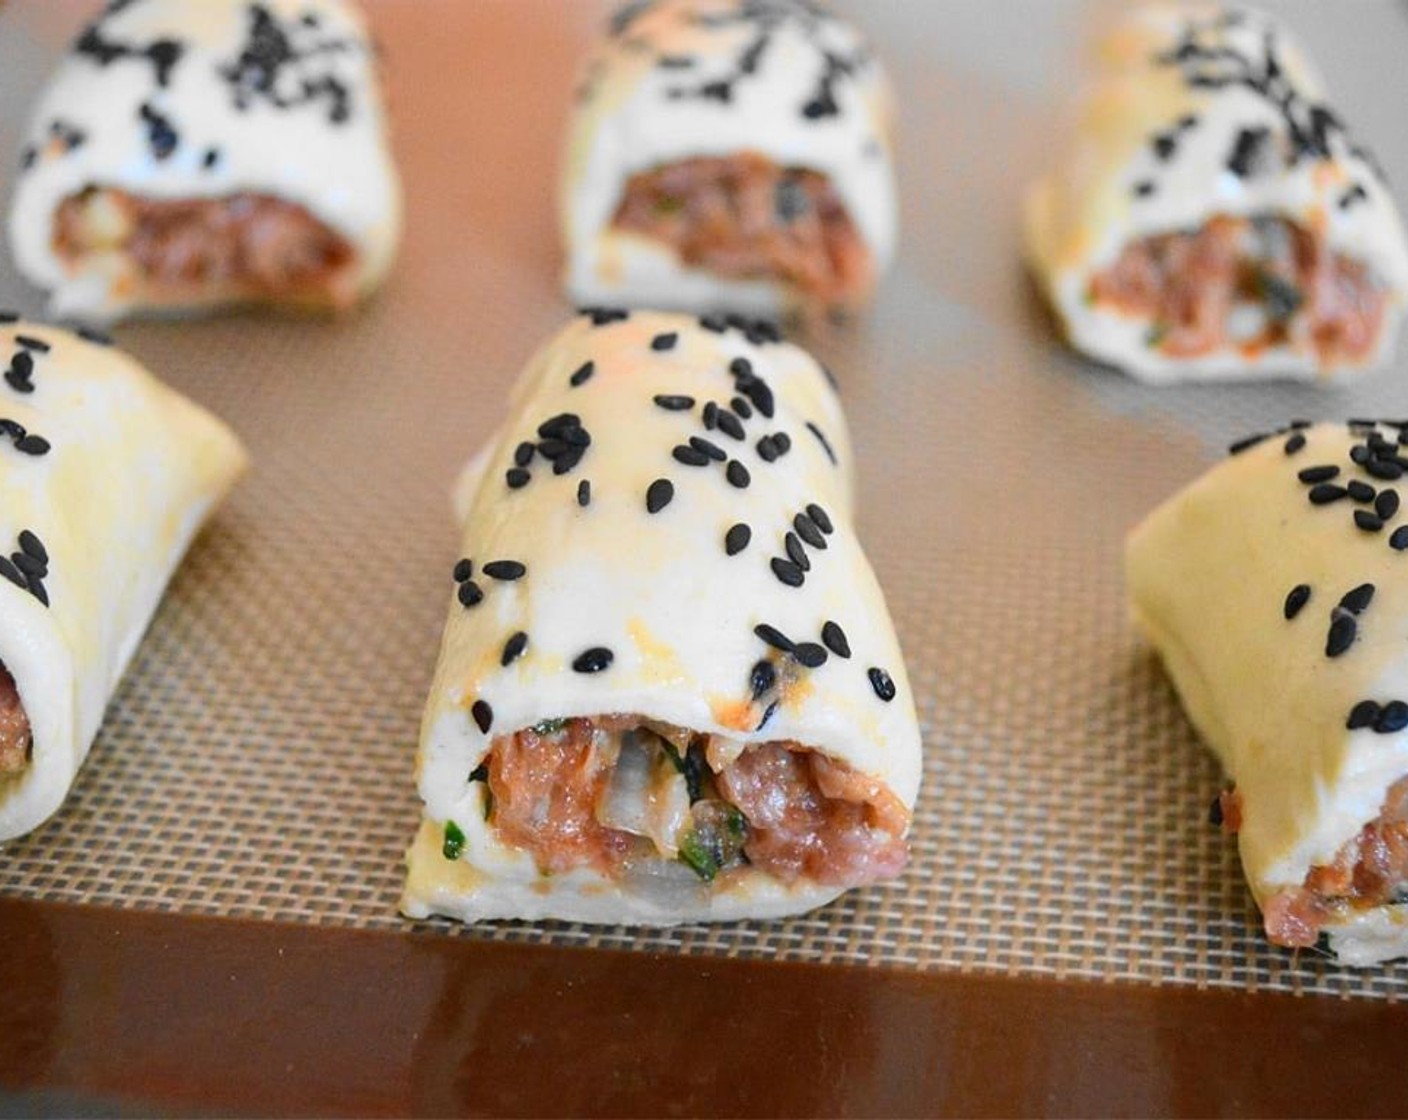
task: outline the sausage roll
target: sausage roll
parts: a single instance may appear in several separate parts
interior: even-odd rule
[[[1036,278],[1075,348],[1148,381],[1283,377],[1313,380],[1384,363],[1391,354],[1408,286],[1408,251],[1398,213],[1376,161],[1326,101],[1322,85],[1297,43],[1267,16],[1237,8],[1152,7],[1135,14],[1103,44],[1098,75],[1079,106],[1075,131],[1061,164],[1033,187],[1026,202],[1026,248]]]
[[[423,724],[417,771],[426,814],[411,850],[402,911],[413,917],[562,919],[639,925],[776,916],[813,908],[851,887],[896,876],[907,860],[906,836],[920,776],[920,737],[899,649],[878,585],[851,527],[850,446],[838,401],[819,364],[768,328],[737,320],[591,310],[536,354],[516,390],[508,422],[467,472],[458,490],[464,528],[443,644]]]
[[[10,217],[11,250],[23,275],[51,293],[52,314],[107,321],[135,311],[181,311],[221,304],[253,302],[337,309],[348,307],[380,281],[394,257],[400,226],[399,184],[389,153],[375,53],[359,13],[341,0],[116,0],[80,35],[44,92],[31,119]]]
[[[1238,835],[1243,865],[1273,943],[1312,946],[1322,934],[1343,962],[1360,966],[1408,954],[1408,580],[1408,521],[1399,499],[1408,470],[1408,422],[1302,425],[1236,443],[1233,456],[1163,505],[1132,533],[1127,546],[1127,572],[1136,617],[1162,658],[1192,721],[1236,783],[1214,806],[1214,818]]]
[[[571,126],[562,201],[569,291],[576,300],[776,315],[788,310],[849,308],[864,302],[891,256],[895,233],[895,201],[891,167],[892,96],[880,66],[855,31],[808,0],[649,0],[624,6],[587,68]]]
[[[45,821],[62,803],[102,722],[104,710],[157,605],[167,581],[200,524],[245,467],[245,454],[233,434],[218,420],[165,386],[99,335],[24,323],[5,313],[0,316],[0,361],[7,362],[0,390],[0,841],[17,837]]]

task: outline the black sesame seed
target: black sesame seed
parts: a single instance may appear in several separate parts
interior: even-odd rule
[[[755,730],[762,730],[770,721],[776,712],[780,704],[780,701],[774,700],[768,705]]]
[[[1364,583],[1347,592],[1341,599],[1339,603],[1340,607],[1354,614],[1360,614],[1370,605],[1375,593],[1375,585],[1371,583]]]
[[[51,347],[49,343],[40,339],[30,336],[17,334],[14,338],[15,343],[24,348],[39,353],[46,353],[50,351]]]
[[[654,396],[653,400],[656,405],[668,411],[687,411],[694,407],[695,399],[686,395],[661,394]]]
[[[754,627],[753,633],[768,645],[785,653],[790,653],[795,647],[794,643],[777,629],[769,624],[763,623]]]
[[[804,572],[809,571],[811,567],[810,561],[801,542],[795,533],[788,531],[784,538],[784,546],[789,558]]]
[[[611,665],[614,659],[614,654],[610,649],[603,647],[593,647],[580,654],[572,663],[573,670],[580,673],[595,673],[603,671]]]
[[[656,514],[670,504],[674,495],[674,488],[671,480],[660,478],[652,482],[648,488],[646,498],[647,513]]]
[[[894,699],[896,692],[895,686],[887,671],[877,667],[871,667],[867,672],[871,685],[877,696],[883,701],[888,702]]]
[[[523,487],[531,480],[531,476],[530,472],[521,468],[515,467],[509,469],[506,473],[505,477],[507,485],[512,489],[517,489]]]
[[[1325,653],[1326,657],[1333,658],[1344,653],[1354,641],[1357,635],[1357,623],[1354,617],[1346,612],[1335,616],[1328,631]]]
[[[1371,456],[1368,448],[1363,445],[1355,445],[1350,449],[1349,456],[1354,463],[1361,466],[1365,465],[1369,460]]]
[[[1231,444],[1228,449],[1229,455],[1236,455],[1257,445],[1269,437],[1270,433],[1257,433],[1243,438]]]
[[[591,485],[589,480],[584,479],[579,482],[577,493],[577,501],[580,507],[584,507],[589,506],[591,499]]]
[[[839,657],[847,659],[852,655],[846,635],[840,626],[836,622],[828,620],[823,626],[821,634],[823,642],[830,651]]]
[[[1283,448],[1286,455],[1292,455],[1302,450],[1306,445],[1306,438],[1301,432],[1296,432],[1289,437],[1286,441]]]
[[[32,434],[27,434],[16,441],[14,445],[16,449],[25,454],[35,456],[41,456],[47,454],[51,448],[50,443],[42,437]]]
[[[726,476],[730,484],[739,489],[744,489],[748,487],[751,481],[751,477],[746,467],[739,461],[735,459],[729,461],[726,470]]]
[[[806,421],[806,426],[819,442],[830,460],[834,464],[838,463],[837,457],[828,439],[817,425],[810,421]]]
[[[458,599],[462,606],[469,608],[476,606],[484,597],[481,588],[472,580],[467,580],[460,584],[457,593]]]
[[[1309,502],[1316,505],[1324,505],[1344,498],[1348,492],[1344,487],[1328,483],[1315,485],[1308,493]]]
[[[1401,526],[1392,533],[1389,539],[1389,544],[1394,550],[1401,551],[1408,549],[1408,526]]]
[[[17,551],[10,556],[12,564],[28,577],[32,576],[41,578],[47,574],[47,564],[23,552]]]
[[[1383,521],[1375,514],[1367,510],[1354,510],[1354,519],[1356,526],[1360,529],[1367,532],[1380,532],[1383,528]]]
[[[579,387],[591,378],[595,371],[594,362],[589,360],[579,367],[569,378],[569,383],[571,387]]]
[[[482,565],[483,574],[500,581],[514,581],[523,577],[526,573],[526,567],[523,563],[513,560],[496,560]]]
[[[826,535],[834,532],[834,528],[829,516],[824,509],[815,503],[807,504],[806,510],[807,514]]]
[[[1396,462],[1379,459],[1371,459],[1362,465],[1366,472],[1372,476],[1386,481],[1397,481],[1403,476],[1403,468]]]
[[[753,700],[759,699],[775,686],[777,679],[776,670],[770,661],[763,659],[755,663],[750,673],[750,687]]]
[[[799,663],[808,668],[816,668],[824,664],[828,657],[827,650],[817,643],[805,642],[797,644],[792,655]]]
[[[27,351],[19,351],[11,358],[10,371],[21,380],[29,380],[32,376],[34,368],[34,361],[32,355]]]
[[[727,530],[725,537],[725,546],[726,554],[730,556],[736,555],[747,547],[751,539],[751,528],[745,523],[736,523]]]
[[[791,587],[801,587],[805,581],[805,575],[802,569],[792,562],[778,558],[771,558],[770,563],[773,572],[780,582]]]
[[[1384,705],[1373,725],[1373,730],[1378,733],[1395,733],[1408,727],[1408,704],[1401,700],[1394,700]]]
[[[537,445],[537,452],[548,460],[553,461],[571,452],[572,447],[563,440],[555,438],[541,440]]]
[[[715,402],[711,401],[706,403],[702,416],[704,425],[707,430],[714,430],[717,425],[717,419],[719,411],[718,405]]]
[[[1311,484],[1326,482],[1338,476],[1340,472],[1340,467],[1331,464],[1327,464],[1301,469],[1296,476],[1302,483]]]
[[[1136,197],[1144,198],[1153,194],[1156,188],[1154,182],[1147,180],[1142,180],[1134,184],[1133,191]]]
[[[1351,500],[1361,503],[1373,502],[1377,493],[1374,487],[1359,480],[1350,480],[1345,487],[1347,493]]]
[[[753,369],[750,360],[741,356],[735,358],[730,362],[729,371],[732,376],[737,379],[742,379],[746,381],[754,377]]]
[[[590,434],[586,429],[579,427],[560,430],[557,439],[573,448],[584,449],[590,446],[592,441]]]
[[[31,531],[27,529],[21,531],[18,536],[18,543],[21,549],[27,554],[46,564],[48,563],[49,557],[46,549],[39,537]]]
[[[727,459],[727,452],[711,441],[699,436],[692,436],[689,441],[691,447],[713,461],[722,462]]]
[[[103,332],[85,327],[79,327],[76,332],[79,337],[93,344],[107,346],[113,345],[113,340],[111,336]]]
[[[719,430],[739,442],[746,440],[746,433],[740,420],[734,413],[725,409],[720,409],[717,414],[717,425]]]
[[[763,436],[757,441],[755,448],[760,457],[766,462],[772,463],[780,456],[772,436]]]
[[[1400,499],[1398,493],[1392,489],[1384,489],[1375,500],[1375,512],[1385,521],[1392,519],[1397,513],[1400,507]]]
[[[467,558],[461,558],[455,565],[453,571],[453,578],[456,583],[462,583],[471,578],[473,573],[473,565],[471,559]]]
[[[779,431],[773,434],[772,438],[774,445],[778,451],[779,455],[785,454],[791,449],[791,440],[787,433]]]
[[[219,151],[215,148],[210,148],[206,150],[202,159],[202,168],[209,169],[213,168],[218,161],[219,157]]]
[[[752,414],[752,407],[746,399],[740,396],[734,396],[730,402],[730,407],[741,419],[746,420],[751,418]]]
[[[563,430],[580,427],[581,421],[578,415],[571,413],[561,413],[550,418],[538,426],[537,433],[543,439],[558,437]]]
[[[521,467],[527,467],[531,461],[535,453],[535,445],[529,441],[524,441],[519,443],[515,449],[513,458],[516,466]]]
[[[27,590],[28,586],[24,577],[14,565],[4,556],[0,554],[0,575],[22,589]]]
[[[770,419],[774,417],[775,404],[772,392],[768,385],[760,379],[756,379],[745,387],[741,386],[745,394],[752,402],[757,411],[764,417]]]
[[[819,527],[804,511],[796,515],[793,521],[794,528],[803,541],[815,548],[825,550],[828,546],[827,542]]]
[[[565,454],[559,456],[553,463],[553,475],[563,475],[569,472],[577,466],[583,454],[583,449],[579,447],[573,447]]]
[[[710,460],[709,456],[698,450],[688,445],[678,445],[672,449],[672,455],[675,460],[683,465],[695,467],[702,467],[707,466]]]
[[[674,348],[678,340],[678,334],[674,332],[669,332],[656,335],[651,342],[651,349],[658,352],[668,351]]]
[[[593,326],[599,327],[615,322],[628,320],[629,316],[629,311],[620,309],[591,307],[593,308],[581,308],[579,313],[590,317]]]
[[[528,642],[528,635],[522,631],[517,631],[506,641],[501,657],[501,665],[506,667],[521,656],[525,652]]]
[[[1294,619],[1311,598],[1311,587],[1306,584],[1299,584],[1291,589],[1286,597],[1284,605],[1284,616],[1288,621]]]
[[[1380,714],[1381,708],[1379,704],[1372,700],[1364,700],[1355,704],[1351,710],[1346,722],[1346,728],[1351,731],[1373,726]]]
[[[725,332],[727,328],[727,324],[723,317],[716,315],[706,315],[700,317],[698,321],[701,328],[710,332],[721,334]]]
[[[475,701],[471,708],[471,713],[476,724],[481,732],[487,734],[492,726],[493,718],[492,707],[485,701],[481,699]]]

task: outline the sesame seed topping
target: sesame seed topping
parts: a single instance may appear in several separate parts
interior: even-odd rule
[[[1327,464],[1301,469],[1296,476],[1302,483],[1311,484],[1326,482],[1338,476],[1341,469],[1335,465]]]
[[[760,457],[766,462],[772,463],[780,456],[772,436],[765,435],[756,442],[755,448]]]
[[[582,365],[570,376],[569,383],[571,387],[579,387],[592,377],[595,371],[594,361],[589,360]]]
[[[1284,445],[1284,453],[1289,456],[1301,451],[1306,445],[1306,438],[1301,432],[1296,432],[1287,439]]]
[[[713,461],[722,462],[727,459],[727,452],[711,441],[699,436],[691,436],[689,442],[691,447]]]
[[[699,324],[702,329],[715,333],[721,334],[725,332],[727,328],[727,324],[723,317],[716,315],[707,315],[699,317]]]
[[[745,357],[740,356],[735,358],[730,362],[729,369],[730,374],[736,378],[747,379],[753,378],[754,374],[751,362]]]
[[[47,574],[47,565],[39,560],[20,551],[15,551],[10,558],[12,563],[23,573],[27,576],[42,577]]]
[[[1398,512],[1400,505],[1400,499],[1396,490],[1386,489],[1379,493],[1375,501],[1375,512],[1385,521],[1392,519]]]
[[[573,413],[562,413],[554,416],[540,424],[537,429],[537,434],[543,439],[550,439],[559,436],[562,431],[580,427],[581,421],[579,416]]]
[[[1380,714],[1381,709],[1379,704],[1375,701],[1366,699],[1355,704],[1351,710],[1346,722],[1346,728],[1351,731],[1373,726]]]
[[[754,627],[754,634],[768,645],[785,653],[791,653],[795,646],[793,642],[773,626],[763,623]]]
[[[26,435],[15,441],[14,445],[16,449],[25,454],[35,456],[41,456],[47,454],[51,448],[50,443],[42,437],[31,433]]]
[[[730,484],[739,489],[746,489],[751,481],[751,477],[746,467],[739,461],[735,459],[729,461],[726,470],[726,476]]]
[[[753,699],[757,700],[775,686],[777,678],[775,669],[770,661],[763,659],[755,663],[750,673],[750,687]]]
[[[1325,653],[1326,657],[1332,658],[1340,656],[1351,646],[1357,635],[1357,623],[1353,615],[1345,613],[1335,615],[1328,632]]]
[[[472,561],[468,558],[461,558],[455,565],[453,571],[453,578],[456,583],[462,583],[471,578],[473,573],[473,566]]]
[[[487,734],[492,726],[493,718],[492,709],[488,703],[482,699],[477,699],[471,707],[472,716],[481,733]]]
[[[793,652],[793,656],[799,663],[808,668],[816,668],[824,664],[828,657],[827,650],[817,643],[805,642],[797,644]]]
[[[1364,583],[1349,591],[1341,599],[1338,606],[1354,614],[1360,614],[1371,604],[1376,589],[1373,583]]]
[[[39,537],[30,530],[26,529],[20,532],[18,536],[18,542],[21,549],[27,554],[47,565],[49,557],[46,549]]]
[[[675,331],[656,335],[651,342],[651,349],[658,352],[665,352],[673,349],[678,341],[678,335]]]
[[[513,560],[496,560],[483,565],[482,572],[493,579],[501,581],[514,581],[523,577],[527,570],[523,563]]]
[[[460,584],[457,593],[458,600],[464,608],[471,608],[479,604],[484,597],[481,589],[474,580],[466,580]]]
[[[1156,188],[1154,182],[1147,180],[1141,180],[1133,185],[1133,192],[1136,197],[1142,198],[1147,197],[1153,194]]]
[[[736,523],[727,530],[725,537],[725,549],[728,556],[736,555],[747,547],[751,539],[751,529],[746,523]]]
[[[657,406],[668,411],[687,411],[694,407],[695,401],[693,397],[682,395],[661,394],[654,396],[653,401]]]
[[[517,467],[509,469],[506,473],[505,477],[507,485],[511,489],[518,489],[526,485],[531,479],[531,474],[527,470]]]
[[[707,430],[714,430],[717,425],[717,419],[719,411],[718,405],[715,402],[711,401],[706,403],[703,410],[702,417],[704,425]]]
[[[1357,527],[1365,532],[1380,532],[1384,527],[1382,519],[1375,514],[1367,510],[1354,510],[1354,520]]]
[[[1373,730],[1377,733],[1395,733],[1408,727],[1408,704],[1401,700],[1394,700],[1383,706],[1373,725]]]
[[[528,644],[528,635],[522,631],[517,631],[506,641],[501,657],[501,665],[506,667],[520,657],[525,651]]]
[[[867,674],[873,689],[878,697],[885,702],[893,700],[896,694],[896,689],[892,679],[886,671],[878,667],[872,667],[868,669]]]
[[[794,516],[793,525],[799,537],[809,545],[820,550],[824,550],[828,548],[827,542],[818,525],[807,513],[803,512]]]
[[[830,651],[839,657],[846,659],[850,658],[851,652],[847,638],[840,625],[829,619],[823,626],[821,634],[823,642]]]
[[[1298,584],[1287,594],[1284,605],[1284,615],[1287,620],[1293,620],[1308,602],[1311,596],[1311,587],[1306,584]]]
[[[683,465],[695,467],[702,467],[707,466],[710,460],[709,456],[693,447],[686,445],[678,445],[672,449],[672,455],[675,460]]]
[[[563,475],[569,472],[579,464],[584,450],[579,447],[573,447],[568,452],[557,457],[553,462],[553,475]]]
[[[762,416],[769,419],[773,418],[775,410],[774,398],[770,387],[760,379],[755,379],[745,386],[740,384],[742,390]]]
[[[740,420],[734,413],[725,409],[720,409],[717,414],[717,423],[718,429],[737,441],[745,441],[746,433]]]
[[[1402,477],[1403,469],[1397,462],[1380,459],[1371,459],[1362,465],[1366,472],[1372,476],[1386,481],[1396,481]]]
[[[46,353],[50,351],[51,347],[49,343],[40,339],[30,336],[17,334],[14,338],[16,344],[26,349],[39,353]]]
[[[1351,500],[1361,503],[1371,502],[1375,499],[1377,492],[1372,486],[1359,480],[1349,480],[1345,486],[1346,491]]]
[[[815,503],[807,504],[806,510],[807,514],[826,535],[834,532],[834,528],[829,516],[824,509]]]
[[[788,531],[784,538],[784,546],[789,558],[804,572],[809,571],[811,567],[810,561],[806,554],[801,542],[795,533]]]
[[[751,418],[752,414],[752,407],[746,399],[740,396],[734,396],[730,402],[730,407],[741,419],[746,420]]]
[[[587,507],[591,501],[591,485],[589,480],[584,479],[579,482],[577,492],[577,501],[580,507]]]
[[[525,441],[518,444],[515,449],[513,458],[516,466],[521,467],[527,467],[531,461],[535,453],[535,445],[531,442]]]
[[[1394,550],[1401,551],[1408,549],[1408,526],[1401,526],[1390,535],[1389,544]]]
[[[14,565],[4,556],[0,554],[0,575],[23,590],[27,590],[28,586],[24,577]]]
[[[785,585],[793,587],[801,587],[805,581],[805,575],[802,569],[793,562],[774,557],[770,561],[771,568],[777,579]]]
[[[1269,437],[1270,433],[1257,433],[1245,437],[1231,444],[1228,448],[1229,455],[1236,455],[1257,445]]]
[[[791,446],[790,436],[785,431],[780,431],[773,434],[772,438],[775,446],[780,454],[785,454],[790,450]]]
[[[629,316],[628,310],[594,307],[580,308],[579,314],[588,316],[594,326],[599,327],[615,322],[628,320]]]
[[[1361,466],[1365,465],[1370,460],[1370,451],[1366,446],[1360,445],[1355,445],[1350,449],[1349,456],[1354,463]]]
[[[646,498],[647,513],[656,514],[670,504],[674,495],[674,488],[671,480],[660,478],[652,482],[648,488]]]
[[[572,667],[575,672],[588,674],[601,672],[607,669],[612,663],[615,656],[610,649],[603,647],[592,647],[581,654],[573,661]]]
[[[838,463],[837,457],[828,439],[817,425],[811,421],[807,421],[806,426],[819,442],[830,460],[834,464]]]
[[[1347,495],[1348,491],[1343,487],[1329,483],[1315,485],[1308,493],[1309,502],[1316,505],[1325,505],[1343,498]]]

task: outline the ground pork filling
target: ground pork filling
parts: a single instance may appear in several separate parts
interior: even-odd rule
[[[761,870],[788,884],[803,879],[827,885],[852,886],[895,877],[906,863],[909,812],[885,785],[788,741],[748,747],[635,717],[613,716],[592,719],[552,720],[495,740],[481,772],[489,791],[487,818],[502,842],[530,852],[543,872],[556,873],[587,866],[617,879],[637,864],[678,861],[706,883],[746,868]]]
[[[355,299],[354,251],[350,244],[298,205],[265,195],[242,193],[216,198],[166,200],[138,197],[119,190],[91,187],[65,199],[55,213],[54,250],[71,267],[79,270],[113,256],[121,259],[135,289],[127,294],[158,299],[301,299],[345,307]]]
[[[1323,235],[1282,217],[1268,215],[1251,218],[1215,217],[1198,230],[1150,237],[1126,246],[1116,261],[1092,280],[1087,294],[1092,304],[1149,322],[1148,346],[1174,359],[1193,359],[1231,350],[1252,358],[1273,347],[1285,346],[1299,353],[1314,354],[1323,364],[1362,364],[1374,354],[1385,321],[1387,290],[1366,266],[1329,249]]]
[[[28,766],[32,753],[32,735],[29,721],[13,678],[4,665],[0,662],[0,777],[21,773]]]
[[[1343,846],[1332,863],[1312,867],[1300,887],[1283,889],[1264,901],[1263,912],[1268,938],[1275,943],[1296,948],[1315,945],[1323,927],[1347,921],[1359,912],[1388,904],[1408,902],[1408,777],[1391,786],[1379,816],[1363,827],[1356,837]]]
[[[684,263],[733,280],[780,279],[795,288],[808,300],[827,307],[853,305],[868,291],[873,276],[870,255],[828,179],[815,171],[781,167],[757,153],[745,152],[726,158],[694,158],[640,172],[630,178],[612,223],[615,228],[638,233],[670,246]]]

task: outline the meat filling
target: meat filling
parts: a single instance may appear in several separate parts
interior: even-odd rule
[[[119,190],[91,187],[64,200],[55,214],[54,250],[75,270],[115,254],[123,260],[137,293],[156,299],[299,299],[345,306],[355,300],[354,251],[350,244],[298,205],[265,195],[242,193],[220,198],[165,200],[135,196]]]
[[[726,158],[694,158],[640,172],[630,178],[612,223],[616,228],[638,233],[670,246],[684,263],[734,280],[778,279],[792,286],[810,300],[825,307],[852,305],[867,293],[873,276],[870,255],[828,179],[815,171],[781,167],[757,153],[745,152]]]
[[[1262,909],[1269,940],[1285,946],[1302,947],[1315,945],[1322,927],[1350,918],[1354,912],[1394,903],[1408,902],[1408,777],[1391,786],[1379,817],[1364,826],[1356,837],[1343,846],[1332,863],[1312,867],[1300,888],[1287,888],[1267,899]]]
[[[4,665],[0,663],[0,777],[18,774],[28,766],[32,752],[32,734],[28,718],[13,678]]]
[[[707,882],[749,865],[789,884],[803,878],[823,884],[852,886],[894,877],[906,863],[909,810],[880,782],[789,741],[742,749],[720,740],[633,717],[555,720],[495,739],[482,774],[490,794],[487,817],[503,842],[530,852],[542,871],[554,874],[586,865],[615,878],[632,862],[662,858],[681,861]]]
[[[1388,298],[1385,288],[1365,265],[1331,250],[1322,235],[1284,218],[1266,215],[1253,218],[1215,217],[1197,231],[1154,236],[1128,245],[1112,265],[1092,278],[1088,297],[1096,305],[1149,322],[1148,346],[1173,359],[1194,359],[1232,349],[1252,358],[1277,345],[1314,355],[1324,364],[1363,364],[1374,353],[1382,330]]]

